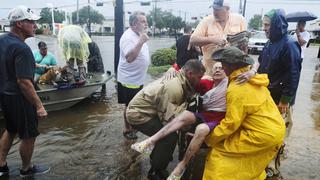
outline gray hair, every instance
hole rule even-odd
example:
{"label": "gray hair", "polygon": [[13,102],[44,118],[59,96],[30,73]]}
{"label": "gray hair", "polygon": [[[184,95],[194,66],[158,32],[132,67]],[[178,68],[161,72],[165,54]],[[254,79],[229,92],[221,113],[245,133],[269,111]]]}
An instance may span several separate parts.
{"label": "gray hair", "polygon": [[145,16],[145,13],[140,11],[135,11],[131,16],[130,14],[129,21],[130,26],[133,26],[135,22],[136,23],[138,20],[138,16]]}

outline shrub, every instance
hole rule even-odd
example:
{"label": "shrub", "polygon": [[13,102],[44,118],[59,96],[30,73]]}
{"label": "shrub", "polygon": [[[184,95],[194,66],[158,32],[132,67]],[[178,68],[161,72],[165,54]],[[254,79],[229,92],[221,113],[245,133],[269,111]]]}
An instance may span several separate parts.
{"label": "shrub", "polygon": [[169,48],[176,50],[176,44],[174,44]]}
{"label": "shrub", "polygon": [[161,77],[165,71],[166,72],[171,66],[172,68],[172,65],[167,65],[163,66],[149,66],[148,71],[149,74],[157,78],[157,77]]}
{"label": "shrub", "polygon": [[164,49],[159,49],[152,54],[151,59],[152,64],[155,66],[171,65],[175,62],[176,56],[176,50],[169,48],[162,48]]}

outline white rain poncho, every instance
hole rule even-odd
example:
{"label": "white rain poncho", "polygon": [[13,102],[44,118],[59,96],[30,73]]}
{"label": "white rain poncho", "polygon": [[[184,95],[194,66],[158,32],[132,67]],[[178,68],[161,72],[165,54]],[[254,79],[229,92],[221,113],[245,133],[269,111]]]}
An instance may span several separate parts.
{"label": "white rain poncho", "polygon": [[89,52],[88,45],[91,41],[91,39],[87,33],[80,27],[75,25],[68,25],[59,31],[58,40],[59,45],[62,49],[63,55],[66,61],[67,61],[71,58],[77,59],[84,62],[87,62],[90,53]]}

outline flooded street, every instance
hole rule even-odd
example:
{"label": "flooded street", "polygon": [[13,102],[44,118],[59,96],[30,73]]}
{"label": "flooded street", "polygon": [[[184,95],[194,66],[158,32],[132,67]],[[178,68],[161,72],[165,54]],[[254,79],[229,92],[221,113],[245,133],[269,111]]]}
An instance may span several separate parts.
{"label": "flooded street", "polygon": [[[39,122],[39,128],[41,133],[36,142],[36,146],[33,158],[33,162],[39,164],[47,164],[51,166],[51,170],[48,174],[36,176],[34,179],[100,179],[141,180],[146,179],[147,172],[149,168],[149,158],[142,156],[130,149],[130,145],[135,141],[128,141],[122,135],[123,116],[122,118],[123,105],[117,104],[117,97],[115,89],[115,83],[111,81],[107,83],[107,99],[102,102],[95,102],[90,99],[84,101],[69,109],[56,112],[50,112],[47,120]],[[288,145],[288,159],[282,162],[281,168],[284,179],[293,180],[316,180],[320,179],[320,65],[320,60],[316,58],[318,47],[311,47],[306,50],[296,102],[294,109],[294,123]],[[113,72],[113,37],[94,37],[93,39],[98,43],[104,60],[105,70],[109,70]],[[16,179],[19,177],[20,157],[18,151],[17,140],[15,140],[14,145],[10,152],[7,160],[10,170],[10,175],[9,179]],[[174,39],[151,39],[148,43],[152,54],[157,48],[169,47],[174,43]],[[48,42],[48,50],[60,57],[60,53],[57,47],[56,40],[51,37],[41,36],[40,39]],[[29,40],[30,46],[36,48],[36,43],[40,38]],[[177,163],[177,155],[174,162],[170,164],[169,171]],[[139,140],[145,138],[142,134],[138,133]],[[0,123],[1,133],[3,130],[3,123]],[[147,82],[151,81],[152,77],[148,76]],[[60,66],[64,63],[59,57]],[[316,69],[317,63],[319,67]]]}
{"label": "flooded street", "polygon": [[320,107],[320,59],[316,58],[318,50],[318,47],[309,47],[305,53],[306,57],[303,62],[302,69],[298,91],[296,101],[294,108],[294,113],[293,126],[288,144],[288,159],[283,161],[282,168],[285,179],[313,179],[317,180],[320,179]]}

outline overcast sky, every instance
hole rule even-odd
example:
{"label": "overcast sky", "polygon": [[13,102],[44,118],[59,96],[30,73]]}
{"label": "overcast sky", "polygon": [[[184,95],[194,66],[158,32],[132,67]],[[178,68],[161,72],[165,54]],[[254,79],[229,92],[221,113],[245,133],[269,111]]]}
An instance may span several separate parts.
{"label": "overcast sky", "polygon": [[[246,14],[246,18],[248,21],[255,14],[263,14],[270,10],[274,8],[280,8],[284,9],[288,13],[298,11],[308,11],[313,13],[320,18],[320,0],[251,0],[247,0]],[[171,10],[174,15],[181,16],[183,20],[186,16],[186,20],[190,22],[192,17],[198,17],[207,15],[212,13],[212,9],[209,8],[209,5],[213,2],[209,0],[157,0],[156,6],[165,10]],[[48,3],[51,3],[55,7],[71,12],[76,10],[77,0],[0,0],[0,19],[7,18],[8,12],[10,9],[18,5],[26,5],[32,9],[36,12],[40,12],[41,8],[48,7]],[[114,13],[114,9],[113,5],[112,0],[90,0],[90,5],[101,13],[107,17],[113,17]],[[140,2],[143,1],[143,2],[150,1],[154,2],[156,0],[124,0],[124,4],[125,12],[139,10],[143,11],[147,13],[153,8],[153,3],[151,3],[151,6],[140,6]],[[239,6],[239,0],[229,0],[231,5],[231,12],[238,12]],[[79,0],[80,7],[88,5],[88,0]],[[100,7],[96,7],[96,2],[104,2],[104,5]]]}

